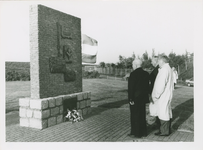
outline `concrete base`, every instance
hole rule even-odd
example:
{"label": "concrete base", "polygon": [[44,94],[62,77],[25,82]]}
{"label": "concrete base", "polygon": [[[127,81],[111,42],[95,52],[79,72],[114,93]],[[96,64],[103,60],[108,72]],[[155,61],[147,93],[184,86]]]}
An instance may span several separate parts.
{"label": "concrete base", "polygon": [[75,100],[77,105],[76,108],[78,111],[82,112],[83,117],[84,116],[89,113],[91,112],[91,92],[79,92],[81,93],[76,93],[67,95],[63,95],[55,97],[51,97],[42,99],[38,99],[24,98],[19,99],[19,106],[20,106],[19,110],[20,122],[20,126],[30,127],[32,128],[43,129],[64,122],[64,117],[67,110],[64,110],[64,104],[67,104],[67,101],[71,100]]}

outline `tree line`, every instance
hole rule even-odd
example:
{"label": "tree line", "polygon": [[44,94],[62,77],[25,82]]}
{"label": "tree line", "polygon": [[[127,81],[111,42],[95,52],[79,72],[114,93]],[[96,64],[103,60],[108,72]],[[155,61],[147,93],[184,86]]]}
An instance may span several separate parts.
{"label": "tree line", "polygon": [[[185,80],[186,79],[193,77],[193,61],[194,53],[190,54],[186,51],[185,53],[181,55],[177,55],[175,52],[171,51],[168,56],[169,60],[169,65],[172,67],[176,68],[176,71],[177,69],[179,75],[179,79]],[[116,63],[110,63],[100,62],[99,66],[102,68],[108,67],[120,69],[132,69],[132,63],[135,58],[139,58],[143,60],[142,67],[147,70],[153,70],[154,67],[153,67],[151,63],[153,56],[155,56],[155,51],[156,50],[152,49],[152,53],[150,57],[147,51],[145,51],[142,55],[142,56],[137,55],[137,56],[133,53],[131,57],[125,57],[121,55],[119,55],[119,61]],[[163,54],[166,55],[163,52],[161,55]]]}

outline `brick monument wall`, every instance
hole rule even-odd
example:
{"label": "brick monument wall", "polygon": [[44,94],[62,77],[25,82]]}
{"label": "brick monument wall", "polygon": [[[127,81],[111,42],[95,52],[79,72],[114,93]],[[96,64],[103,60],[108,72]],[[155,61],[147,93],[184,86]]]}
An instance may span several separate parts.
{"label": "brick monument wall", "polygon": [[68,100],[74,99],[76,102],[76,108],[80,114],[84,116],[90,113],[91,113],[91,93],[89,92],[79,92],[81,93],[77,93],[66,95],[61,95],[61,96],[45,98],[36,100],[37,99],[25,98],[20,98],[19,101],[19,106],[20,106],[19,110],[20,122],[20,126],[29,127],[38,129],[42,129],[55,125],[59,124],[65,121],[64,118],[66,114],[66,110],[64,110],[64,103],[70,101]]}

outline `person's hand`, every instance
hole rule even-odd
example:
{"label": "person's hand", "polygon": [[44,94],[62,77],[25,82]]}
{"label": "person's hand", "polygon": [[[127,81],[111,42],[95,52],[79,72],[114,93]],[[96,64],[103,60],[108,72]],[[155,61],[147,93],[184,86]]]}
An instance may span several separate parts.
{"label": "person's hand", "polygon": [[130,103],[129,101],[130,105],[134,105],[134,101],[130,101]]}
{"label": "person's hand", "polygon": [[154,103],[154,102],[151,96],[150,95],[149,100],[153,105]]}

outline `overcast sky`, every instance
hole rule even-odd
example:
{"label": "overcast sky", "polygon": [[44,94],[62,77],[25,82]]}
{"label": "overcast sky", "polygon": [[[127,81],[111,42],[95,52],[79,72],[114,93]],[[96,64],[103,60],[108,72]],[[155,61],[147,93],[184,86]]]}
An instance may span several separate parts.
{"label": "overcast sky", "polygon": [[118,62],[118,56],[122,55],[129,58],[134,52],[137,55],[142,55],[146,50],[151,56],[152,49],[155,49],[156,54],[163,53],[169,54],[172,50],[177,54],[183,54],[186,50],[189,52],[195,52],[196,33],[199,31],[195,28],[199,25],[199,10],[201,9],[199,6],[199,1],[173,1],[175,0],[167,1],[157,1],[153,0],[147,1],[139,1],[135,0],[135,1],[61,1],[39,1],[27,2],[23,1],[13,2],[1,2],[0,8],[1,36],[1,48],[5,54],[5,61],[30,61],[29,50],[29,6],[32,4],[41,4],[77,17],[81,18],[82,34],[85,34],[97,40],[98,42],[98,50],[97,63],[103,61],[109,63],[114,63]]}

